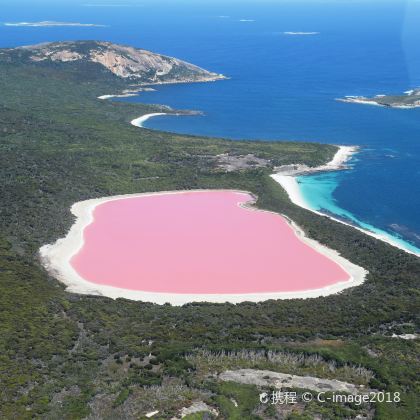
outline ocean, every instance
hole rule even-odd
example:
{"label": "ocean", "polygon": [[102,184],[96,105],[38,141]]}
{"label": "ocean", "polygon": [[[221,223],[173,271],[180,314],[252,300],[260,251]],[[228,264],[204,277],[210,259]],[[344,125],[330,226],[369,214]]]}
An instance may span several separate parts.
{"label": "ocean", "polygon": [[[65,2],[41,2],[0,0],[0,47],[10,47],[48,41],[87,39],[105,40],[127,44],[184,59],[205,68],[229,76],[229,80],[210,83],[160,86],[153,92],[143,92],[137,97],[124,99],[135,102],[165,104],[178,109],[203,110],[204,116],[161,116],[148,120],[145,125],[150,128],[174,132],[239,139],[310,141],[360,146],[360,152],[352,159],[350,170],[299,177],[301,191],[311,207],[397,239],[402,247],[420,253],[420,109],[393,109],[339,102],[334,99],[350,95],[372,95],[403,92],[420,85],[420,1],[372,0],[348,2],[343,0],[256,1],[154,0],[92,0]],[[89,27],[75,26],[36,27],[8,26],[4,23],[29,22],[55,21],[90,23],[106,26]],[[308,32],[313,34],[285,34]]]}

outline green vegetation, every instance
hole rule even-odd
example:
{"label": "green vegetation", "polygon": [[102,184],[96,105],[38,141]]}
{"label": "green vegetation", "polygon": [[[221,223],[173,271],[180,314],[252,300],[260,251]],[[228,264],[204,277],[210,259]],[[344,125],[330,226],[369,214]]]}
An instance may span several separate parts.
{"label": "green vegetation", "polygon": [[240,385],[233,382],[226,382],[218,385],[215,391],[216,394],[215,401],[220,411],[221,415],[225,418],[234,420],[249,419],[259,419],[259,417],[253,414],[254,409],[259,405],[259,392],[256,386],[250,385]]}
{"label": "green vegetation", "polygon": [[[300,355],[311,363],[299,365],[291,358],[280,365],[283,371],[334,377],[333,373],[321,370],[329,364],[335,366],[337,376],[355,374],[357,366],[370,373],[369,386],[382,390],[402,392],[402,403],[374,404],[377,419],[411,419],[416,417],[416,397],[419,393],[419,340],[408,341],[389,337],[407,326],[413,331],[418,330],[420,263],[418,259],[346,226],[318,216],[293,205],[284,192],[269,176],[270,168],[263,168],[225,173],[218,168],[215,158],[217,154],[245,155],[251,153],[276,165],[300,162],[315,166],[329,160],[336,150],[334,146],[307,143],[231,141],[155,132],[129,126],[129,120],[151,111],[153,107],[96,100],[97,95],[115,92],[122,84],[114,79],[85,80],[81,72],[63,73],[60,68],[2,62],[0,66],[0,287],[0,417],[7,419],[47,418],[78,419],[91,415],[101,418],[141,418],[147,412],[159,410],[161,418],[170,418],[198,399],[217,409],[227,418],[269,418],[276,415],[273,408],[260,411],[257,388],[219,383],[215,377],[203,374],[204,367],[191,358],[207,352],[269,351]],[[72,203],[89,198],[126,193],[194,188],[231,188],[251,191],[258,196],[258,206],[288,215],[311,236],[337,250],[346,258],[368,269],[370,273],[365,284],[337,295],[315,299],[233,304],[193,304],[177,307],[93,296],[79,296],[65,292],[64,286],[48,275],[38,261],[38,248],[64,235],[74,221],[68,209]],[[339,404],[315,409],[309,404],[288,418],[311,418],[323,408],[323,418],[344,418],[350,409]],[[242,359],[235,365],[229,358],[216,368],[242,366]]]}
{"label": "green vegetation", "polygon": [[207,412],[199,412],[197,413],[191,414],[184,417],[184,420],[201,420],[205,419],[207,420],[212,418],[211,416],[207,416]]}
{"label": "green vegetation", "polygon": [[82,77],[86,81],[110,81],[115,83],[119,81],[122,85],[136,82],[141,84],[162,82],[167,83],[216,80],[224,77],[178,59],[118,44],[108,42],[86,41],[75,41],[53,42],[21,47],[10,49],[0,49],[0,62],[18,64],[30,66],[34,69],[38,68],[45,69],[53,68],[55,72],[59,71],[62,78],[78,80]]}

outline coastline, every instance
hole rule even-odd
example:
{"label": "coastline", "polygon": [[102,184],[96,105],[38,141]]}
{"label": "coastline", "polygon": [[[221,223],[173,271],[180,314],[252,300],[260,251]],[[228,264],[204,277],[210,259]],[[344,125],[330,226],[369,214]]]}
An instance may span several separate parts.
{"label": "coastline", "polygon": [[[404,109],[414,109],[420,107],[420,101],[412,104],[408,104],[404,105],[404,104],[393,103],[387,104],[381,103],[372,99],[361,96],[357,97],[349,97],[343,98],[336,98],[336,101],[347,103],[352,103],[376,106],[387,108]],[[386,95],[377,95],[378,98],[382,98]]]}
{"label": "coastline", "polygon": [[[155,195],[178,194],[188,192],[206,192],[210,190],[183,190],[185,191],[176,191],[122,195],[93,199],[75,203],[71,208],[71,212],[76,216],[76,220],[65,237],[59,239],[53,244],[45,245],[39,249],[39,253],[42,264],[51,275],[66,285],[66,290],[73,293],[105,296],[112,298],[123,298],[148,302],[159,304],[170,303],[177,306],[192,302],[231,303],[238,303],[246,301],[258,302],[275,299],[313,298],[337,293],[348,288],[360,285],[364,282],[367,274],[365,269],[354,264],[340,256],[338,252],[329,248],[306,236],[303,230],[289,218],[278,213],[270,212],[284,218],[299,239],[307,245],[329,258],[344,269],[349,274],[349,279],[344,282],[339,282],[332,285],[317,289],[289,292],[278,292],[234,294],[184,294],[129,290],[111,286],[95,284],[87,281],[78,274],[70,263],[71,258],[80,251],[84,244],[83,232],[85,228],[93,222],[93,213],[97,205],[110,201],[138,197],[145,197]],[[228,190],[243,193],[250,194],[254,199],[244,204],[243,207],[251,211],[263,211],[251,205],[255,203],[255,196],[246,191]],[[226,190],[211,190],[212,191],[228,191]]]}
{"label": "coastline", "polygon": [[314,168],[310,168],[304,165],[290,165],[278,168],[279,171],[271,175],[271,178],[281,185],[288,195],[290,200],[296,205],[314,213],[353,228],[370,236],[382,241],[403,251],[413,255],[420,256],[420,254],[409,250],[400,245],[399,243],[384,235],[379,234],[349,223],[327,214],[321,212],[310,207],[303,196],[296,178],[296,176],[319,172],[339,170],[347,168],[346,164],[351,157],[358,151],[358,147],[354,146],[338,146],[339,149],[331,161],[324,165]]}
{"label": "coastline", "polygon": [[110,94],[106,95],[102,95],[96,98],[99,99],[104,100],[114,98],[122,98],[138,96],[138,94],[136,93],[125,93],[123,94],[113,94],[115,95]]}
{"label": "coastline", "polygon": [[158,113],[154,113],[146,114],[134,119],[130,122],[130,124],[136,127],[143,128],[145,128],[143,124],[149,119],[158,116],[169,115],[173,115],[175,116],[180,115],[175,113],[174,114],[162,112]]}
{"label": "coastline", "polygon": [[215,82],[221,80],[228,80],[231,78],[222,74],[213,73],[213,75],[196,79],[174,80],[161,81],[150,83],[140,83],[139,86],[141,87],[154,86],[170,84],[174,84],[197,83],[204,83]]}
{"label": "coastline", "polygon": [[[299,185],[296,179],[297,176],[306,175],[319,172],[332,171],[347,169],[347,163],[354,154],[358,153],[359,146],[343,146],[338,145],[338,150],[332,160],[323,165],[316,167],[309,167],[303,164],[287,165],[275,168],[275,173],[271,175],[271,178],[281,185],[288,195],[292,202],[300,207],[317,214],[358,230],[363,233],[382,241],[412,255],[420,256],[420,254],[410,250],[401,245],[390,237],[383,235],[344,221],[328,214],[323,213],[310,207],[301,193]],[[176,113],[151,113],[142,116],[131,121],[131,124],[140,128],[145,128],[143,124],[149,119],[161,115],[183,115]]]}
{"label": "coastline", "polygon": [[141,128],[147,128],[148,127],[144,127],[144,123],[151,118],[158,116],[168,115],[171,116],[193,116],[202,115],[204,114],[200,111],[193,111],[187,110],[183,111],[181,110],[179,111],[171,110],[171,112],[159,112],[147,114],[145,114],[141,116],[130,121],[130,124],[136,127]]}
{"label": "coastline", "polygon": [[207,83],[214,82],[222,80],[228,80],[231,78],[222,74],[217,74],[214,76],[204,77],[200,79],[196,80],[175,80],[161,81],[153,83],[141,83],[131,89],[127,89],[117,94],[108,94],[102,95],[97,97],[97,99],[105,100],[115,98],[119,98],[139,96],[140,92],[146,92],[155,91],[155,89],[150,86],[155,86],[173,84],[203,83]]}
{"label": "coastline", "polygon": [[[337,146],[338,150],[332,160],[323,165],[316,167],[309,167],[303,164],[287,165],[275,168],[275,173],[270,176],[283,187],[292,202],[300,207],[317,214],[358,230],[363,233],[382,241],[403,251],[413,255],[420,256],[420,253],[413,252],[402,246],[395,240],[389,237],[363,228],[347,222],[333,216],[321,212],[310,207],[301,193],[299,185],[296,179],[297,176],[320,172],[342,170],[347,168],[347,163],[354,154],[358,153],[359,146]],[[131,124],[137,127],[145,128],[143,124],[149,119],[161,115],[180,115],[182,114],[160,113],[151,113],[142,116],[131,121]]]}
{"label": "coastline", "polygon": [[156,89],[139,86],[136,88],[123,90],[120,94],[112,94],[102,95],[96,98],[103,100],[115,98],[122,98],[140,96],[138,95],[142,92],[146,92],[155,91],[155,90]]}

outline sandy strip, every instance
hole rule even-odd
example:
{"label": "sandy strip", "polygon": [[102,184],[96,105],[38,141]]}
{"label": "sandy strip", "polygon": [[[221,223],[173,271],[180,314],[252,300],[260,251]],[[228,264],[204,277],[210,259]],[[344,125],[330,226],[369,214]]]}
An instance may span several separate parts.
{"label": "sandy strip", "polygon": [[[186,192],[206,192],[210,190],[189,190],[187,191],[178,191],[138,194],[122,195],[88,200],[75,203],[71,208],[71,212],[76,216],[76,220],[65,238],[58,239],[55,243],[43,246],[40,250],[40,256],[42,263],[49,273],[60,281],[67,285],[67,291],[80,294],[99,295],[115,298],[124,298],[162,304],[168,302],[174,305],[182,305],[190,302],[237,303],[246,301],[259,302],[271,299],[313,298],[337,293],[347,288],[357,286],[363,283],[367,274],[366,270],[341,257],[338,252],[328,248],[314,240],[306,237],[304,232],[294,223],[288,219],[290,225],[299,239],[320,253],[327,256],[341,266],[349,275],[349,280],[318,289],[294,292],[290,292],[243,294],[191,294],[159,293],[144,291],[135,291],[111,286],[94,284],[83,279],[74,269],[70,263],[71,258],[82,248],[84,243],[83,232],[86,226],[93,222],[93,214],[95,207],[103,203],[115,200],[137,197],[145,197],[154,195],[173,194],[178,194]],[[260,211],[256,208],[251,206],[252,202],[248,202],[247,208],[256,211]],[[241,193],[252,194],[245,191],[228,190]],[[225,190],[211,190],[215,191],[227,191]]]}
{"label": "sandy strip", "polygon": [[189,116],[204,115],[199,111],[174,111],[172,112],[162,112],[146,114],[131,121],[130,123],[135,126],[138,127],[142,128],[146,128],[148,127],[144,127],[144,123],[149,119],[158,116],[166,115],[173,116]]}
{"label": "sandy strip", "polygon": [[344,169],[346,168],[345,164],[351,157],[355,153],[357,153],[358,148],[354,146],[339,146],[339,149],[333,159],[325,165],[314,168],[309,168],[304,165],[287,166],[278,173],[271,175],[272,178],[282,186],[287,193],[291,201],[295,204],[314,213],[351,227],[370,236],[389,244],[412,255],[420,256],[420,253],[413,252],[405,248],[397,242],[386,236],[362,228],[351,224],[344,221],[311,208],[302,195],[296,176],[307,174],[313,172],[317,172]]}
{"label": "sandy strip", "polygon": [[102,95],[97,98],[103,100],[104,100],[112,98],[116,96],[117,95]]}
{"label": "sandy strip", "polygon": [[142,116],[132,120],[130,123],[134,126],[142,128],[145,126],[143,124],[149,119],[157,116],[168,115],[176,115],[178,114],[159,113],[149,113],[151,114],[146,114]]}
{"label": "sandy strip", "polygon": [[102,95],[97,98],[103,100],[114,98],[122,98],[138,96],[138,93],[125,93],[127,94],[123,94],[107,95]]}

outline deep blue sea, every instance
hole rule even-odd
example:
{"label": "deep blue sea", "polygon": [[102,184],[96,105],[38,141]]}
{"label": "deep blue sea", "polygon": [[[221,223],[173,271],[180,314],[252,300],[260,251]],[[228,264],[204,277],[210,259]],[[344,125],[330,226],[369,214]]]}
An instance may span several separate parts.
{"label": "deep blue sea", "polygon": [[[128,44],[184,59],[207,69],[227,75],[232,79],[215,83],[163,86],[129,100],[204,111],[205,116],[191,117],[157,117],[146,122],[148,127],[162,130],[239,139],[252,139],[310,141],[361,146],[361,152],[352,160],[352,170],[303,177],[299,179],[305,197],[312,207],[343,217],[366,228],[383,231],[399,239],[405,247],[420,253],[420,109],[402,110],[336,102],[335,98],[351,95],[371,95],[402,92],[420,85],[420,2],[413,0],[366,0],[362,1],[320,0],[240,0],[211,1],[199,0],[93,0],[44,2],[40,1],[0,0],[0,47],[10,47],[47,41],[86,39],[99,39]],[[12,27],[3,23],[46,21],[44,20],[101,24],[107,27]],[[284,35],[288,32],[320,32],[314,35]]]}

